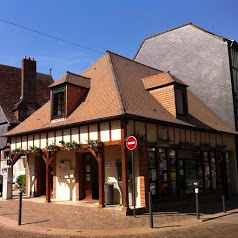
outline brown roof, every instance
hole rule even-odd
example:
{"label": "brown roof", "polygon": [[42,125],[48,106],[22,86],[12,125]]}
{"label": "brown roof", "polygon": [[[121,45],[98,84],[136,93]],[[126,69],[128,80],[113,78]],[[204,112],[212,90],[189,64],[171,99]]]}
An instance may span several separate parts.
{"label": "brown roof", "polygon": [[[6,117],[9,123],[18,123],[12,111],[16,103],[19,103],[21,94],[21,76],[22,70],[23,69],[5,65],[0,65],[0,84],[1,88],[0,93],[0,106],[1,106]],[[37,73],[36,80],[36,101],[39,106],[41,106],[46,103],[49,99],[49,91],[48,87],[53,81],[52,77],[49,75],[44,74],[40,73]]]}
{"label": "brown roof", "polygon": [[236,133],[201,102],[188,90],[189,120],[183,121],[176,118],[163,107],[145,88],[143,84],[142,79],[152,76],[157,77],[161,71],[136,62],[113,53],[107,52],[97,61],[83,73],[83,76],[91,79],[91,84],[89,92],[84,102],[79,105],[68,118],[62,121],[54,122],[50,122],[50,102],[47,103],[26,120],[5,135],[13,135],[25,133],[31,133],[34,131],[41,131],[47,129],[55,129],[61,126],[68,126],[79,123],[85,123],[91,121],[110,118],[124,115],[150,119],[172,123],[178,125],[203,128],[231,133]]}
{"label": "brown roof", "polygon": [[69,83],[86,88],[90,88],[90,78],[84,77],[80,75],[67,71],[67,73],[57,81],[51,84],[49,87],[53,87],[59,85],[63,83]]}
{"label": "brown roof", "polygon": [[172,83],[178,83],[183,85],[188,86],[180,80],[176,78],[176,77],[172,75],[168,72],[165,72],[161,73],[147,77],[142,79],[142,81],[144,85],[145,89],[150,89],[166,85]]}

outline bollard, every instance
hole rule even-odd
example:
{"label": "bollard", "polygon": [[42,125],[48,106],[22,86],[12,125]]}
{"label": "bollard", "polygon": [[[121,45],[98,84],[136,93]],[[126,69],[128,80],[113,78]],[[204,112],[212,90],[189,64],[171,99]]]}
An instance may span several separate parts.
{"label": "bollard", "polygon": [[22,211],[22,192],[20,189],[19,196],[19,208],[18,221],[18,225],[21,225],[21,221]]}
{"label": "bollard", "polygon": [[148,192],[149,200],[149,207],[150,221],[150,228],[153,228],[153,218],[152,203],[152,192],[150,191]]}
{"label": "bollard", "polygon": [[223,212],[226,213],[225,202],[225,196],[222,196],[222,200],[223,208]]}
{"label": "bollard", "polygon": [[196,209],[197,219],[200,219],[199,208],[199,199],[198,198],[199,188],[195,188],[195,192],[196,202]]}

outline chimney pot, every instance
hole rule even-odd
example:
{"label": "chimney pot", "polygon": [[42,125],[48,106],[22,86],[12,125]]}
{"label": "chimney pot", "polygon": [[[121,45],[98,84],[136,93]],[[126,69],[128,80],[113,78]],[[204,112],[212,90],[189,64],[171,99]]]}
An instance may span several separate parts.
{"label": "chimney pot", "polygon": [[29,59],[30,60],[31,60],[30,56]]}
{"label": "chimney pot", "polygon": [[24,56],[24,59],[26,59],[26,56]]}

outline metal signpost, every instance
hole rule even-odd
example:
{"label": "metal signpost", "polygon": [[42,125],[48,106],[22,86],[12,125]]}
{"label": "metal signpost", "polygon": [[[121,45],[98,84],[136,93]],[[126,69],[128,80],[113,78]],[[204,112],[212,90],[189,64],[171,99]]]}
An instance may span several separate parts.
{"label": "metal signpost", "polygon": [[133,186],[133,190],[132,194],[133,200],[133,204],[134,210],[133,208],[134,217],[136,216],[135,207],[136,203],[135,198],[135,177],[134,160],[134,150],[137,146],[137,139],[133,136],[129,136],[126,140],[126,145],[129,150],[131,150],[132,154],[132,172]]}

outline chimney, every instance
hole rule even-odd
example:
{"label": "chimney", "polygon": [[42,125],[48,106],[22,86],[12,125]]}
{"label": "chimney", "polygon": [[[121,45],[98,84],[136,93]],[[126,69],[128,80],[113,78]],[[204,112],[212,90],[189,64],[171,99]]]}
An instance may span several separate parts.
{"label": "chimney", "polygon": [[30,56],[27,60],[26,55],[22,61],[22,70],[21,89],[21,98],[24,103],[28,103],[35,104],[36,102],[36,62],[33,57],[31,60]]}

